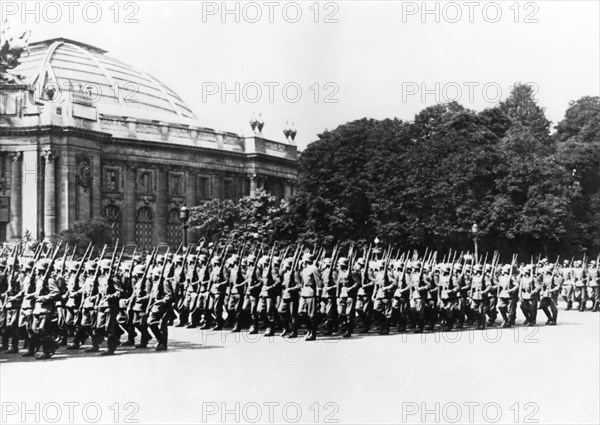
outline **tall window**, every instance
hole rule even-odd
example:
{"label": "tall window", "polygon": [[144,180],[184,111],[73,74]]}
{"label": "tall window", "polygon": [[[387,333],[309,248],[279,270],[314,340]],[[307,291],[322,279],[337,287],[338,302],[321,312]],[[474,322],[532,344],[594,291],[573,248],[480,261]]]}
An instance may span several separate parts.
{"label": "tall window", "polygon": [[233,200],[235,196],[234,180],[230,178],[227,178],[223,180],[223,198]]}
{"label": "tall window", "polygon": [[106,168],[105,171],[104,187],[105,191],[110,192],[119,192],[119,174],[118,169],[114,168]]}
{"label": "tall window", "polygon": [[150,252],[153,246],[153,213],[150,207],[140,207],[137,212],[136,233],[136,244],[140,250],[144,250]]}
{"label": "tall window", "polygon": [[183,175],[178,173],[169,173],[169,191],[172,196],[183,196],[184,189],[183,184]]}
{"label": "tall window", "polygon": [[197,179],[197,199],[201,200],[210,198],[210,178],[207,176],[198,176]]}
{"label": "tall window", "polygon": [[150,171],[142,171],[139,176],[138,183],[138,191],[139,193],[148,194],[153,192],[152,172]]}
{"label": "tall window", "polygon": [[109,205],[104,208],[103,215],[106,219],[111,227],[112,233],[113,243],[118,239],[121,239],[121,212],[119,207],[115,205]]}

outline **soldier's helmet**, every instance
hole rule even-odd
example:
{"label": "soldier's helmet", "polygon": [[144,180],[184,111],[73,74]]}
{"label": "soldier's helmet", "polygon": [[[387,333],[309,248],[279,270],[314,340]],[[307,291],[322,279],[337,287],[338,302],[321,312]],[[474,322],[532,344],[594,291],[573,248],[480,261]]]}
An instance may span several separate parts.
{"label": "soldier's helmet", "polygon": [[574,265],[577,267],[581,267],[583,263],[582,262],[581,260],[576,260],[578,261],[575,261]]}
{"label": "soldier's helmet", "polygon": [[192,254],[193,255],[189,255],[187,260],[189,264],[191,264],[195,263],[197,256]]}
{"label": "soldier's helmet", "polygon": [[44,272],[48,269],[49,265],[49,261],[44,259],[43,260],[39,260],[36,265],[36,270],[43,272]]}
{"label": "soldier's helmet", "polygon": [[101,259],[100,266],[101,270],[109,270],[111,267],[111,261],[108,259],[103,259],[102,261]]}
{"label": "soldier's helmet", "polygon": [[424,271],[426,272],[430,272],[431,270],[431,265],[429,264],[425,264],[423,268]]}
{"label": "soldier's helmet", "polygon": [[237,254],[232,254],[227,261],[230,264],[236,264],[239,260],[239,255]]}
{"label": "soldier's helmet", "polygon": [[506,264],[502,266],[502,272],[506,273],[510,272],[511,268],[511,265],[510,264]]}
{"label": "soldier's helmet", "polygon": [[323,259],[322,262],[323,265],[330,265],[332,260],[330,259],[332,258],[327,257]]}
{"label": "soldier's helmet", "polygon": [[265,256],[260,257],[258,261],[258,266],[263,267],[264,267],[268,264],[269,260],[269,256],[263,255]]}
{"label": "soldier's helmet", "polygon": [[445,273],[449,273],[451,270],[451,268],[449,264],[444,264],[442,267],[442,271]]}
{"label": "soldier's helmet", "polygon": [[77,272],[78,268],[79,270],[80,263],[76,261],[72,261],[70,262],[69,262],[67,267],[69,272]]}
{"label": "soldier's helmet", "polygon": [[152,270],[152,273],[151,273],[153,277],[158,277],[160,276],[162,271],[162,267],[155,266]]}
{"label": "soldier's helmet", "polygon": [[281,264],[281,258],[277,256],[274,256],[273,259],[273,265],[276,266]]}
{"label": "soldier's helmet", "polygon": [[471,267],[472,266],[465,264],[462,269],[463,274],[465,272],[469,272],[471,271]]}
{"label": "soldier's helmet", "polygon": [[254,254],[250,254],[246,259],[246,260],[248,263],[252,263],[256,260],[256,256]]}
{"label": "soldier's helmet", "polygon": [[175,255],[173,258],[173,262],[177,264],[181,264],[183,261],[183,256],[179,255]]}
{"label": "soldier's helmet", "polygon": [[415,261],[412,266],[412,267],[416,269],[420,269],[421,267],[421,262],[419,261]]}
{"label": "soldier's helmet", "polygon": [[173,255],[172,253],[168,253],[165,257],[167,261],[173,261]]}
{"label": "soldier's helmet", "polygon": [[568,266],[569,264],[569,260],[563,260],[563,264],[564,266]]}
{"label": "soldier's helmet", "polygon": [[158,255],[156,259],[156,263],[159,264],[164,263],[164,259],[165,260],[163,255]]}
{"label": "soldier's helmet", "polygon": [[591,261],[590,262],[590,267],[592,267],[596,266],[596,262],[597,261],[593,260]]}
{"label": "soldier's helmet", "polygon": [[356,259],[356,265],[361,267],[365,265],[365,259],[363,257]]}
{"label": "soldier's helmet", "polygon": [[136,265],[133,269],[133,275],[140,276],[142,276],[144,273],[145,269],[143,265]]}
{"label": "soldier's helmet", "polygon": [[545,264],[548,263],[548,259],[544,257],[545,258],[542,258],[541,262]]}
{"label": "soldier's helmet", "polygon": [[474,272],[482,272],[483,270],[483,266],[479,264],[478,264],[473,267]]}
{"label": "soldier's helmet", "polygon": [[307,252],[308,253],[304,253],[302,259],[303,262],[313,262],[314,260],[313,256],[312,254]]}
{"label": "soldier's helmet", "polygon": [[206,262],[207,258],[207,255],[205,254],[200,254],[198,258],[198,260],[201,264],[202,263]]}
{"label": "soldier's helmet", "polygon": [[85,270],[89,272],[95,272],[97,268],[97,263],[94,261],[87,261],[85,265]]}
{"label": "soldier's helmet", "polygon": [[133,257],[133,261],[136,263],[141,263],[142,261],[142,256],[140,255],[136,255]]}
{"label": "soldier's helmet", "polygon": [[347,267],[348,265],[348,259],[345,257],[340,257],[337,262],[338,266],[341,267]]}
{"label": "soldier's helmet", "polygon": [[485,264],[485,271],[491,271],[493,268],[494,267],[490,264]]}
{"label": "soldier's helmet", "polygon": [[220,264],[221,262],[221,257],[218,256],[214,256],[211,260],[211,264]]}
{"label": "soldier's helmet", "polygon": [[23,267],[26,270],[32,270],[34,266],[35,263],[33,259],[29,259],[24,262]]}

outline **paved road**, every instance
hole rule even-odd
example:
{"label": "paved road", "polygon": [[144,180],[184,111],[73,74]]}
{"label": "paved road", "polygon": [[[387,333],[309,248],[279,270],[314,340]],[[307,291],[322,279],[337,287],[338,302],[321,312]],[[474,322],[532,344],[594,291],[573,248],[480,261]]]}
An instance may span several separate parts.
{"label": "paved road", "polygon": [[416,335],[371,335],[344,340],[337,338],[309,342],[198,330],[172,329],[170,351],[122,349],[114,357],[69,353],[61,349],[53,359],[43,362],[2,355],[0,362],[0,399],[3,407],[0,423],[47,422],[70,423],[177,423],[453,423],[600,423],[599,402],[600,314],[560,311],[559,326],[480,331],[470,331]]}

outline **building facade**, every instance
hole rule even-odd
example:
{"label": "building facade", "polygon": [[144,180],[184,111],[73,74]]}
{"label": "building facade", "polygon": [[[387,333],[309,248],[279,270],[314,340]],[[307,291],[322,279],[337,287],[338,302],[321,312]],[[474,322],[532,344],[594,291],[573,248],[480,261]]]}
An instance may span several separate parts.
{"label": "building facade", "polygon": [[284,143],[265,139],[258,130],[251,138],[203,127],[178,95],[154,78],[110,57],[101,49],[71,40],[55,39],[30,44],[30,53],[15,70],[25,77],[25,84],[2,85],[0,124],[0,241],[19,239],[27,233],[35,239],[49,238],[77,222],[102,217],[110,223],[114,237],[143,249],[159,244],[179,245],[182,236],[179,210],[182,205],[193,206],[211,199],[235,199],[252,194],[260,187],[281,198],[292,197],[297,174],[297,148],[289,139]]}

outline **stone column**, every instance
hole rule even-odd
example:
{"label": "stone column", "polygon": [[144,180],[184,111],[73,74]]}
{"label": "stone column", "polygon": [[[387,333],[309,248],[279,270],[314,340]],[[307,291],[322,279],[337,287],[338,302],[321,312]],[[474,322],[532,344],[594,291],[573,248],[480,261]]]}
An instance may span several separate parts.
{"label": "stone column", "polygon": [[55,235],[56,229],[56,200],[55,157],[55,153],[47,147],[43,152],[43,156],[45,160],[44,187],[44,234],[46,239],[47,239]]}
{"label": "stone column", "polygon": [[284,198],[285,200],[289,200],[291,198],[292,194],[292,188],[290,180],[286,180],[288,179],[284,180]]}
{"label": "stone column", "polygon": [[22,238],[22,194],[23,172],[22,158],[23,156],[21,152],[15,152],[11,154],[12,163],[12,167],[10,189],[10,224],[9,228],[10,234],[6,236],[9,239],[18,239]]}
{"label": "stone column", "polygon": [[167,172],[163,169],[159,168],[156,170],[157,176],[157,189],[156,208],[154,224],[154,231],[156,244],[167,243],[167,238],[168,212],[167,209],[168,200],[167,179]]}
{"label": "stone column", "polygon": [[251,176],[250,174],[250,196],[254,196],[256,195],[257,185],[257,178],[256,174],[252,174]]}
{"label": "stone column", "polygon": [[137,212],[136,209],[135,193],[136,189],[136,170],[132,165],[128,164],[125,168],[125,175],[124,184],[122,220],[123,225],[122,234],[125,243],[136,243],[136,236],[135,229]]}

